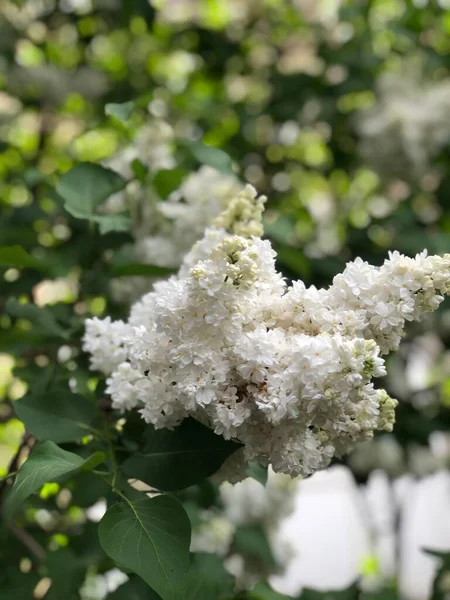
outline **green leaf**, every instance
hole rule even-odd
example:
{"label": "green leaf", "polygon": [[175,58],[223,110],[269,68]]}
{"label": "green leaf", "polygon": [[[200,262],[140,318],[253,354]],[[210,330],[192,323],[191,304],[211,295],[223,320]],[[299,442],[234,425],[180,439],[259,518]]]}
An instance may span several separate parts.
{"label": "green leaf", "polygon": [[55,376],[55,365],[51,364],[44,366],[38,366],[33,361],[23,366],[15,367],[13,371],[14,376],[28,384],[28,388],[32,387],[34,397],[42,394],[49,386],[52,380]]}
{"label": "green leaf", "polygon": [[445,600],[446,596],[445,589],[446,591],[445,581],[450,571],[450,551],[437,550],[426,548],[422,548],[423,552],[439,560],[435,573],[433,584],[432,594],[430,596],[430,600]]}
{"label": "green leaf", "polygon": [[143,580],[138,577],[133,577],[128,581],[122,585],[114,592],[108,595],[106,600],[160,600],[161,597],[149,587]]}
{"label": "green leaf", "polygon": [[111,195],[123,189],[128,182],[115,172],[111,170],[96,164],[85,162],[74,167],[61,177],[56,187],[56,191],[65,202],[64,207],[74,218],[86,219],[97,222],[103,227],[103,232],[111,230],[115,227],[125,227],[125,215],[117,215],[109,216],[95,215],[95,209],[100,205]]}
{"label": "green leaf", "polygon": [[224,569],[222,559],[213,554],[205,554],[199,553],[192,555],[192,561],[188,580],[188,584],[184,600],[219,600],[231,597],[234,586],[234,578]]}
{"label": "green leaf", "polygon": [[347,589],[338,591],[320,592],[311,589],[305,588],[302,593],[300,597],[301,600],[359,600],[360,594],[356,583]]}
{"label": "green leaf", "polygon": [[[277,247],[277,262],[283,267],[298,276],[305,277],[310,277],[311,271],[311,265],[301,250],[292,248],[285,246]],[[270,237],[270,234],[266,234]]]}
{"label": "green leaf", "polygon": [[105,114],[108,116],[112,116],[119,120],[123,122],[127,121],[130,117],[134,109],[134,103],[131,101],[123,103],[110,103],[106,104],[105,109]]}
{"label": "green leaf", "polygon": [[292,600],[293,597],[280,594],[272,589],[268,583],[259,583],[253,588],[249,594],[249,600]]}
{"label": "green leaf", "polygon": [[[364,593],[363,600],[398,600],[398,593],[396,589],[383,589],[372,592],[365,591]],[[429,600],[436,600],[438,599],[433,597]]]}
{"label": "green leaf", "polygon": [[86,568],[76,556],[70,548],[62,548],[48,554],[47,563],[48,575],[51,579],[52,583],[49,592],[45,595],[45,600],[60,600],[64,598],[72,598],[72,594],[80,588],[84,580]]}
{"label": "green leaf", "polygon": [[70,489],[72,498],[72,505],[83,508],[88,508],[94,505],[99,499],[107,496],[111,490],[110,485],[102,478],[90,472],[83,471],[75,474],[66,485]]}
{"label": "green leaf", "polygon": [[70,335],[60,325],[48,308],[40,307],[30,303],[21,303],[14,298],[9,298],[6,303],[6,310],[11,316],[28,320],[33,324],[40,334],[68,339]]}
{"label": "green leaf", "polygon": [[440,550],[436,550],[428,548],[422,548],[422,551],[427,554],[434,557],[438,558],[450,566],[450,552],[448,551]]}
{"label": "green leaf", "polygon": [[142,182],[145,182],[147,177],[148,172],[148,168],[143,162],[136,158],[131,162],[131,166],[133,173],[138,180]]}
{"label": "green leaf", "polygon": [[103,216],[95,215],[89,219],[99,224],[99,229],[101,234],[105,234],[111,232],[125,232],[129,230],[131,226],[132,221],[130,216],[126,213],[121,213],[114,215],[108,215]]}
{"label": "green leaf", "polygon": [[38,260],[33,257],[20,246],[18,245],[11,246],[0,247],[0,267],[19,268],[17,269],[26,268],[30,268],[38,270],[42,270],[45,269],[44,265]]}
{"label": "green leaf", "polygon": [[174,269],[145,264],[137,264],[132,263],[128,264],[119,264],[112,266],[112,277],[123,276],[134,276],[157,277],[165,277],[173,274],[177,271]]}
{"label": "green leaf", "polygon": [[123,463],[122,468],[126,475],[141,480],[158,489],[168,491],[183,489],[199,482],[216,472],[227,458],[241,446],[235,442],[226,440],[221,436],[215,434],[212,430],[193,419],[187,419],[178,427],[173,430],[155,429],[152,425],[147,426],[144,435],[144,448],[142,453],[137,452]]}
{"label": "green leaf", "polygon": [[67,477],[79,470],[91,470],[103,461],[105,457],[103,453],[97,452],[87,459],[82,458],[76,454],[63,450],[51,441],[47,441],[34,447],[29,457],[21,467],[5,504],[5,513],[9,515],[33,493],[37,491],[43,484],[62,477]]}
{"label": "green leaf", "polygon": [[118,503],[108,510],[99,525],[99,535],[102,546],[106,553],[117,563],[124,566],[138,574],[164,600],[183,600],[189,566],[190,524],[187,516],[179,502],[170,496],[159,496],[152,499],[146,497],[139,500]]}
{"label": "green leaf", "polygon": [[235,175],[232,164],[232,160],[228,154],[216,147],[206,145],[201,142],[195,142],[183,141],[182,144],[188,151],[199,163],[210,166],[220,172],[231,175]]}
{"label": "green leaf", "polygon": [[260,583],[253,588],[249,594],[249,600],[292,600],[292,597],[280,594],[272,589],[269,584],[265,583]]}
{"label": "green leaf", "polygon": [[247,477],[251,477],[260,483],[264,486],[266,485],[268,476],[268,471],[267,467],[264,467],[258,463],[250,462],[248,465],[246,473]]}
{"label": "green leaf", "polygon": [[24,424],[27,430],[40,440],[48,440],[59,443],[79,440],[90,432],[89,426],[97,414],[96,406],[83,396],[71,393],[65,389],[61,391],[54,391],[38,396],[26,396],[18,400],[14,404],[15,411],[18,417]]}
{"label": "green leaf", "polygon": [[153,179],[153,185],[161,198],[166,199],[174,190],[178,189],[183,180],[189,173],[186,169],[178,168],[167,170],[162,170],[157,173]]}
{"label": "green leaf", "polygon": [[[0,598],[7,600],[19,600],[32,599],[34,595],[33,593],[36,586],[41,578],[34,569],[27,573],[23,573],[18,567],[8,566],[11,562],[11,555],[6,558],[2,558],[2,567],[0,575]],[[5,547],[10,548],[10,545],[5,545]]]}
{"label": "green leaf", "polygon": [[272,568],[276,568],[276,563],[271,549],[265,533],[261,525],[257,524],[238,527],[235,534],[233,544],[234,550],[243,555],[259,559]]}

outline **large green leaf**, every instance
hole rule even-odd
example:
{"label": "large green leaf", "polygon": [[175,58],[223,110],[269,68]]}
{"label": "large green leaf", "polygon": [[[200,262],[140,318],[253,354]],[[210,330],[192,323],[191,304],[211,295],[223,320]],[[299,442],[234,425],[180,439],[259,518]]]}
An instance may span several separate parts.
{"label": "large green leaf", "polygon": [[122,585],[114,592],[108,595],[106,600],[159,600],[162,598],[148,586],[143,580],[135,576]]}
{"label": "large green leaf", "polygon": [[[36,586],[41,578],[34,569],[27,573],[22,572],[19,568],[12,565],[11,556],[2,560],[2,568],[0,572],[0,598],[7,600],[20,600],[31,599],[34,597],[33,593]],[[10,545],[5,544],[5,549],[11,550]],[[14,554],[17,556],[17,552]]]}
{"label": "large green leaf", "polygon": [[96,164],[86,162],[75,166],[61,177],[56,187],[57,193],[65,200],[65,208],[74,216],[80,218],[87,218],[93,214],[95,209],[107,199],[112,194],[119,191],[125,187],[127,182],[118,174],[111,170]]}
{"label": "large green leaf", "polygon": [[158,194],[161,198],[165,199],[175,190],[179,187],[183,180],[189,173],[186,169],[178,168],[163,170],[158,171],[158,172],[153,179],[152,183]]}
{"label": "large green leaf", "polygon": [[255,586],[251,591],[248,596],[248,600],[293,600],[291,596],[287,596],[279,593],[272,589],[269,584],[265,583],[260,583]]}
{"label": "large green leaf", "polygon": [[76,454],[63,450],[50,441],[35,445],[29,457],[20,469],[10,493],[7,498],[5,505],[5,513],[9,515],[27,498],[45,483],[70,475],[79,470],[89,470],[94,468],[104,460],[105,456],[102,452],[97,452],[87,459],[82,458]]}
{"label": "large green leaf", "polygon": [[62,548],[54,552],[48,553],[47,563],[48,575],[52,582],[50,589],[44,600],[53,600],[70,599],[74,593],[78,591],[84,580],[86,570],[88,565],[84,565],[76,556],[70,548]]}
{"label": "large green leaf", "polygon": [[56,187],[56,191],[65,202],[64,207],[72,216],[81,219],[86,219],[99,223],[101,233],[106,233],[110,231],[126,231],[130,224],[129,216],[124,214],[110,215],[95,215],[96,208],[104,202],[109,196],[123,189],[128,182],[118,174],[111,170],[96,164],[85,162],[74,167],[62,176]]}
{"label": "large green leaf", "polygon": [[227,174],[234,175],[234,171],[232,165],[232,161],[229,155],[222,150],[215,147],[206,145],[201,142],[191,142],[183,141],[183,144],[189,152],[199,163],[210,166],[220,172]]}
{"label": "large green leaf", "polygon": [[233,548],[240,554],[258,559],[273,568],[276,566],[274,557],[265,533],[261,525],[256,524],[238,527],[236,531],[233,543]]}
{"label": "large green leaf", "polygon": [[179,502],[172,497],[159,496],[152,499],[145,497],[138,500],[118,503],[108,510],[99,525],[99,533],[101,544],[105,551],[118,565],[122,565],[135,572],[146,581],[151,588],[161,596],[162,600],[183,600],[189,567],[190,524],[187,516]]}
{"label": "large green leaf", "polygon": [[356,584],[344,590],[334,591],[321,592],[314,590],[306,588],[303,591],[300,597],[301,600],[358,600],[360,597],[360,593],[358,588]]}
{"label": "large green leaf", "polygon": [[90,472],[83,471],[76,473],[66,485],[70,489],[72,498],[72,505],[84,508],[88,508],[94,505],[99,499],[107,496],[111,491],[110,485],[102,478]]}
{"label": "large green leaf", "polygon": [[193,419],[187,419],[178,427],[173,430],[156,430],[151,426],[147,426],[144,436],[143,452],[137,452],[125,461],[122,468],[126,475],[141,480],[158,489],[166,491],[171,491],[186,488],[199,482],[216,472],[227,458],[242,446],[232,441],[227,441],[221,436],[215,434],[212,430]]}
{"label": "large green leaf", "polygon": [[192,555],[192,561],[188,580],[188,584],[184,600],[219,600],[231,597],[234,585],[234,578],[224,569],[223,562],[217,555],[199,553]]}
{"label": "large green leaf", "polygon": [[11,316],[28,320],[32,323],[39,334],[51,337],[57,337],[65,339],[69,339],[69,335],[67,331],[63,329],[48,308],[42,308],[30,303],[22,303],[14,298],[9,298],[6,303],[6,310]]}
{"label": "large green leaf", "polygon": [[27,430],[40,440],[49,440],[57,443],[75,441],[80,439],[89,433],[89,426],[97,414],[96,406],[82,395],[74,394],[67,390],[54,391],[37,396],[27,396],[15,402],[14,407],[18,418],[24,423]]}
{"label": "large green leaf", "polygon": [[23,268],[30,268],[40,270],[45,268],[41,262],[30,255],[25,249],[18,245],[11,246],[0,247],[0,267],[12,267],[20,269]]}

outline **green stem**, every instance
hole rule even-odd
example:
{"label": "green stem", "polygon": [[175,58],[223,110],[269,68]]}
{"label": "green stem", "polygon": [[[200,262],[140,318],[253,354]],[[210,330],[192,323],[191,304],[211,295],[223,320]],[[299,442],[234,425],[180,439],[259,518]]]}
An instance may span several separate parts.
{"label": "green stem", "polygon": [[107,471],[96,470],[92,470],[92,473],[101,476],[106,476],[111,475],[111,472]]}
{"label": "green stem", "polygon": [[89,431],[100,439],[103,440],[108,441],[108,437],[105,437],[106,433],[105,435],[104,432],[97,429],[91,426],[86,427]]}
{"label": "green stem", "polygon": [[15,472],[8,473],[4,476],[0,477],[0,481],[3,481],[15,476],[18,472],[19,471],[13,471]]}
{"label": "green stem", "polygon": [[115,454],[113,447],[113,446],[109,441],[108,446],[109,452],[113,473],[113,477],[111,486],[113,491],[116,492],[116,486],[118,471],[118,467]]}

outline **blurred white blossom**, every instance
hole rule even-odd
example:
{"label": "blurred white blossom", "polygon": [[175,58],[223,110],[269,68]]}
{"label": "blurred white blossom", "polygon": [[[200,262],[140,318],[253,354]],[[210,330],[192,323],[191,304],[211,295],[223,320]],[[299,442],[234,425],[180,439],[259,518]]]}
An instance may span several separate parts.
{"label": "blurred white blossom", "polygon": [[361,137],[360,150],[363,157],[373,168],[381,174],[400,177],[409,180],[414,180],[424,175],[430,167],[433,159],[450,142],[450,80],[446,79],[438,82],[423,82],[417,74],[413,74],[406,67],[402,73],[397,72],[384,74],[379,80],[377,101],[373,107],[361,113],[357,121],[358,132]]}

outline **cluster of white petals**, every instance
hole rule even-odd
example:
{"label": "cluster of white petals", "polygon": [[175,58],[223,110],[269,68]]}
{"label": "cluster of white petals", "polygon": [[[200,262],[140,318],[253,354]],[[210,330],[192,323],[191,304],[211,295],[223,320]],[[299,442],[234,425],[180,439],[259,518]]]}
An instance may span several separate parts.
{"label": "cluster of white petals", "polygon": [[375,430],[392,431],[396,401],[374,386],[372,379],[385,374],[383,355],[398,348],[406,322],[419,319],[422,313],[436,309],[450,289],[450,257],[419,255],[412,259],[393,252],[380,268],[358,259],[347,266],[328,289],[307,288],[300,280],[289,286],[275,267],[275,253],[269,241],[261,239],[261,218],[264,202],[249,185],[228,206],[185,259],[178,275],[159,283],[132,308],[128,323],[88,320],[83,348],[92,355],[92,367],[109,374],[107,390],[116,409],[127,410],[137,407],[145,420],[158,428],[173,428],[189,415],[207,424],[219,435],[242,442],[245,461],[255,461],[292,476],[307,475],[327,466],[333,457],[348,452],[356,442],[370,439]]}
{"label": "cluster of white petals", "polygon": [[438,82],[422,83],[417,75],[408,74],[407,64],[404,74],[395,73],[385,75],[380,79],[378,100],[374,106],[360,115],[357,125],[361,140],[360,150],[364,158],[380,173],[409,179],[424,175],[432,160],[448,143],[450,139],[450,79]]}

